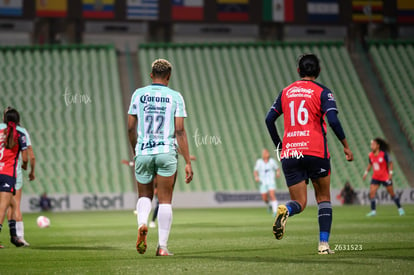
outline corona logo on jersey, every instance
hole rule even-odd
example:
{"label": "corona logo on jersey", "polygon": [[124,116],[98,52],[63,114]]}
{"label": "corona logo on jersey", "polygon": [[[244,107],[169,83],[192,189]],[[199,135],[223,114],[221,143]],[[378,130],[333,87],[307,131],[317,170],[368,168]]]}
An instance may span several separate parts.
{"label": "corona logo on jersey", "polygon": [[150,102],[164,103],[170,103],[170,98],[168,97],[154,96],[150,96],[147,94],[140,96],[140,102],[144,104],[146,104]]}

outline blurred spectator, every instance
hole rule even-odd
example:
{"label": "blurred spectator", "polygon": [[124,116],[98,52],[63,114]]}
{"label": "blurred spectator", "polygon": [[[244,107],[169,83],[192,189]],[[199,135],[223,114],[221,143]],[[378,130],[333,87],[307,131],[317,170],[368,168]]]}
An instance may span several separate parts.
{"label": "blurred spectator", "polygon": [[341,191],[338,197],[342,198],[342,202],[347,205],[356,203],[356,195],[357,195],[356,193],[349,182],[347,181],[345,184],[344,188]]}
{"label": "blurred spectator", "polygon": [[51,202],[50,197],[49,199],[46,192],[45,192],[41,195],[39,205],[42,211],[47,211],[51,210]]}

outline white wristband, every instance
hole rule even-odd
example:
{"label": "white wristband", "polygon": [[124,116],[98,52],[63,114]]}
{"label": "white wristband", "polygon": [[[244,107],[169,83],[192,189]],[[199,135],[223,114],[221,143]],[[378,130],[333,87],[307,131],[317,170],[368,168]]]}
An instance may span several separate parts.
{"label": "white wristband", "polygon": [[134,166],[134,162],[130,161],[129,164],[130,167],[133,167]]}
{"label": "white wristband", "polygon": [[366,170],[364,173],[364,176],[368,174],[368,172]]}
{"label": "white wristband", "polygon": [[392,175],[393,174],[393,170],[392,169],[389,173]]}

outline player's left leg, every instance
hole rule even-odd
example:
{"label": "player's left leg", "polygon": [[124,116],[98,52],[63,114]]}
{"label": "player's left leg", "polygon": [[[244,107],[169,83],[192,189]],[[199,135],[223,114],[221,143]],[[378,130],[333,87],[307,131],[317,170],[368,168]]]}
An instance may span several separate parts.
{"label": "player's left leg", "polygon": [[169,236],[171,228],[173,215],[172,210],[172,198],[173,190],[176,178],[176,172],[172,176],[164,177],[157,174],[158,192],[159,207],[158,214],[158,229],[159,241],[156,253],[156,256],[169,256],[174,255],[167,248]]}
{"label": "player's left leg", "polygon": [[269,213],[271,210],[271,204],[270,206],[267,194],[267,190],[264,188],[263,183],[260,188],[260,191],[263,202],[265,203]]}
{"label": "player's left leg", "polygon": [[276,216],[278,206],[278,202],[276,198],[275,191],[275,189],[269,189],[268,194],[269,192],[270,204],[272,208],[273,215]]}
{"label": "player's left leg", "polygon": [[273,231],[275,238],[279,240],[283,238],[285,231],[286,223],[288,217],[292,216],[301,212],[305,209],[307,202],[307,188],[306,181],[304,180],[293,185],[289,186],[289,191],[291,200],[286,203],[286,205],[279,205],[277,209],[276,217],[275,221],[273,225]]}
{"label": "player's left leg", "polygon": [[[7,208],[8,208],[11,202],[13,195],[12,193],[8,192],[0,192],[0,221],[3,221],[6,215]],[[8,223],[10,232],[11,239],[10,240],[15,246],[19,247],[24,245],[23,243],[19,241],[17,236],[16,233],[16,226],[15,215],[14,211],[12,211],[11,218]],[[0,224],[0,232],[2,228],[2,224]]]}
{"label": "player's left leg", "polygon": [[396,196],[394,191],[393,188],[392,182],[387,183],[387,184],[386,188],[392,199],[395,203],[398,209],[399,213],[400,216],[405,215],[405,212],[400,203],[400,198]]}
{"label": "player's left leg", "polygon": [[330,173],[327,176],[316,179],[312,179],[312,183],[314,187],[316,200],[318,204],[318,216],[319,230],[320,234],[319,241],[318,254],[331,254],[335,252],[329,248],[329,240],[332,222],[332,209],[330,193]]}

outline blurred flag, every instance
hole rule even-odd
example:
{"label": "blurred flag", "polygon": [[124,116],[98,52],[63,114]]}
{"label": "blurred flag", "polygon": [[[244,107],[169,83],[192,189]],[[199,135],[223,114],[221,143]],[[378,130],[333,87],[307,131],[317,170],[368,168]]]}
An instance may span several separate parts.
{"label": "blurred flag", "polygon": [[248,21],[249,19],[249,0],[216,0],[217,6],[217,19],[220,21]]}
{"label": "blurred flag", "polygon": [[400,23],[414,23],[414,1],[412,0],[397,0],[397,22]]}
{"label": "blurred flag", "polygon": [[172,20],[181,20],[202,21],[204,18],[204,0],[172,0],[172,16],[171,14]]}
{"label": "blurred flag", "polygon": [[114,6],[114,4],[115,0],[82,0],[82,4],[83,12],[82,11],[83,18],[88,18],[107,19],[111,19],[115,17]]}
{"label": "blurred flag", "polygon": [[263,21],[285,22],[292,22],[294,18],[294,0],[264,0],[263,3]]}
{"label": "blurred flag", "polygon": [[158,0],[128,0],[127,3],[127,19],[151,20],[158,20],[158,11],[159,7]]}
{"label": "blurred flag", "polygon": [[0,2],[0,15],[7,16],[22,16],[23,14],[23,0],[3,0],[1,1]]}
{"label": "blurred flag", "polygon": [[333,23],[337,22],[339,19],[339,5],[338,0],[309,0],[307,4],[308,18],[309,22],[316,22]]}
{"label": "blurred flag", "polygon": [[67,15],[67,0],[36,0],[36,16],[41,17],[66,17]]}
{"label": "blurred flag", "polygon": [[353,0],[352,3],[352,20],[355,22],[360,22],[364,23],[371,22],[377,22],[375,23],[383,22],[383,1],[381,0]]}

